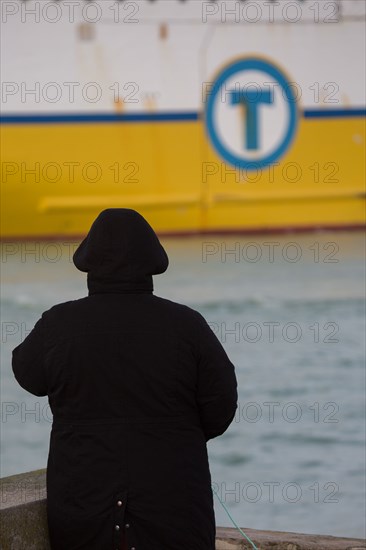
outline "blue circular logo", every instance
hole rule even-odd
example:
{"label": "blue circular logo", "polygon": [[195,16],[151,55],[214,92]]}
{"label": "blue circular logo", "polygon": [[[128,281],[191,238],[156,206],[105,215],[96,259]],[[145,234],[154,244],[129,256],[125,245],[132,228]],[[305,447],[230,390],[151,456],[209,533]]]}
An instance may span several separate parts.
{"label": "blue circular logo", "polygon": [[294,139],[298,122],[296,88],[276,66],[264,60],[255,58],[245,58],[229,65],[221,72],[213,83],[206,100],[206,126],[211,143],[219,155],[229,164],[249,170],[267,167],[284,155]]}

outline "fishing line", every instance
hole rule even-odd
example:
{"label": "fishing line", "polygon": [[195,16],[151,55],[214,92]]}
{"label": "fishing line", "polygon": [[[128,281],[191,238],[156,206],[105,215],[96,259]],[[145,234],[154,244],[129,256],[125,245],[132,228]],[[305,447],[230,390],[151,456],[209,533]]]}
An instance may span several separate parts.
{"label": "fishing line", "polygon": [[214,487],[211,484],[212,490],[225,510],[230,519],[234,525],[244,537],[252,546],[254,550],[258,550],[258,549],[251,539],[246,535],[244,531],[240,528],[232,517],[229,511],[224,503],[221,499]]}

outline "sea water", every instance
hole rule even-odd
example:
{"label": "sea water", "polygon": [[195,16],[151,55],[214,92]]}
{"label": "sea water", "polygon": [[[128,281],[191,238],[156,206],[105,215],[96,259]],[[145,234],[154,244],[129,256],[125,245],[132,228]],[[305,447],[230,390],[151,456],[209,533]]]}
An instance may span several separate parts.
{"label": "sea water", "polygon": [[[171,260],[167,273],[154,278],[155,294],[190,306],[202,313],[221,342],[235,367],[238,381],[239,399],[236,417],[226,433],[207,443],[213,487],[240,527],[361,537],[365,536],[365,283],[365,241],[362,232],[319,232],[306,234],[266,235],[217,235],[161,239]],[[5,476],[46,467],[52,418],[47,399],[30,395],[16,383],[11,368],[11,352],[24,338],[44,310],[55,304],[87,295],[86,277],[72,266],[72,254],[78,242],[3,243],[1,264],[2,278],[1,431],[2,438],[1,475]],[[222,526],[233,525],[215,495],[216,524]]]}

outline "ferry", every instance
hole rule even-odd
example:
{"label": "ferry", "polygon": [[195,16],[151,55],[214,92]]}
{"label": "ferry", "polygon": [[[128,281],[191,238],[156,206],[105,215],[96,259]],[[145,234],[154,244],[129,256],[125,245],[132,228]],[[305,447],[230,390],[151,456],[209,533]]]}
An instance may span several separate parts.
{"label": "ferry", "polygon": [[366,4],[363,0],[101,0],[97,1],[75,0],[1,0],[2,53],[1,122],[1,239],[54,239],[84,236],[97,214],[105,208],[123,207],[137,209],[160,234],[292,231],[357,228],[365,226],[365,68],[364,59]]}

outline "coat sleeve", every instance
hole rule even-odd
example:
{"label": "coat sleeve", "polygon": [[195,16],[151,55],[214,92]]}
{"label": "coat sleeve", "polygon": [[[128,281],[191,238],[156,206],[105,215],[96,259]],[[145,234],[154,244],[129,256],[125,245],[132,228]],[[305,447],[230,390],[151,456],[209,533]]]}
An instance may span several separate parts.
{"label": "coat sleeve", "polygon": [[15,378],[22,387],[29,392],[37,396],[47,396],[47,391],[46,374],[44,364],[44,330],[45,320],[43,315],[37,322],[32,330],[27,336],[24,341],[13,350],[12,355],[12,367]]}
{"label": "coat sleeve", "polygon": [[231,423],[235,415],[238,397],[237,390],[237,383],[234,366],[229,359],[224,349],[208,324],[202,316],[201,321],[201,327],[199,339],[199,354],[197,388],[197,393],[196,397],[200,416],[205,436],[207,441],[224,433]]}

